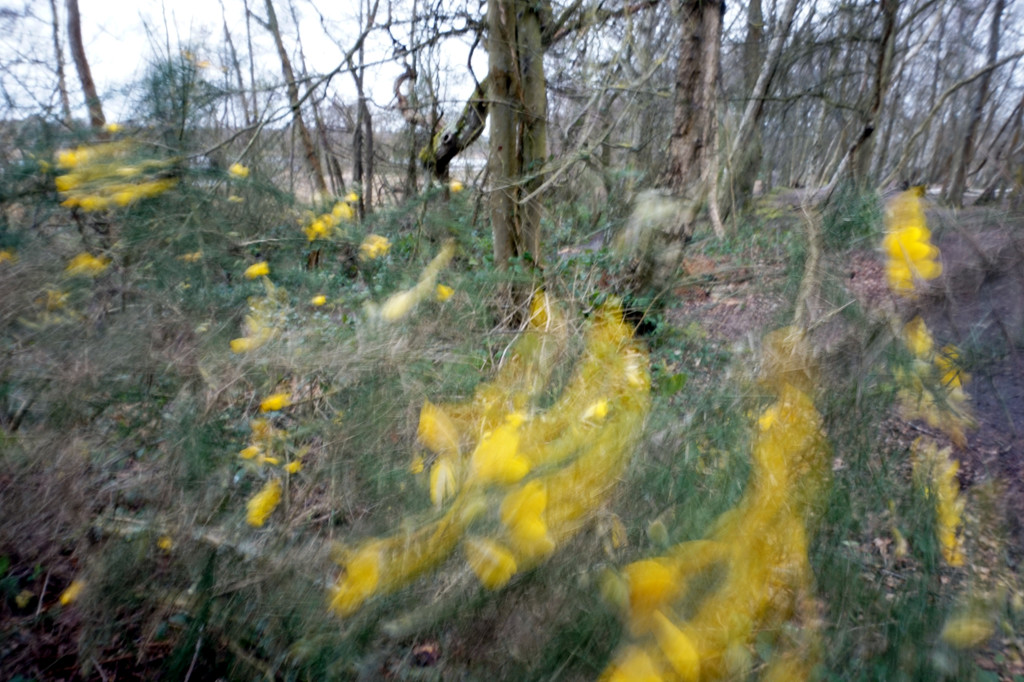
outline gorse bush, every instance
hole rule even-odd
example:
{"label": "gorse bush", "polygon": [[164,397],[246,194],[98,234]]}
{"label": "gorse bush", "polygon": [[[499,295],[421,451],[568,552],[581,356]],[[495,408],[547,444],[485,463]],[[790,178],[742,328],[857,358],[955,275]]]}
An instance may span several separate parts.
{"label": "gorse bush", "polygon": [[[885,347],[854,381],[831,369],[814,325],[777,326],[769,316],[742,341],[726,344],[664,300],[649,344],[623,319],[620,265],[603,249],[555,254],[520,331],[495,325],[509,277],[493,271],[487,233],[474,220],[473,188],[449,186],[450,202],[436,193],[356,219],[358,196],[322,197],[309,206],[273,186],[273,171],[255,150],[214,168],[195,164],[186,134],[170,150],[136,129],[108,132],[105,141],[64,140],[18,171],[46,190],[10,204],[0,246],[0,321],[4,326],[0,400],[4,527],[0,532],[1,621],[37,636],[79,643],[59,664],[60,674],[136,673],[141,676],[314,679],[853,679],[954,677],[971,666],[967,650],[992,636],[994,619],[960,588],[972,565],[971,502],[956,486],[957,465],[938,438],[901,449],[876,438],[892,407],[961,443],[972,424],[957,351],[936,343],[922,320],[887,316]],[[890,203],[881,250],[893,296],[911,297],[940,270],[916,193]],[[712,257],[772,259],[768,289],[786,286],[800,238],[788,233],[707,246]],[[605,225],[588,208],[565,207],[573,222],[560,239]],[[194,58],[182,57],[166,87],[200,88]],[[40,675],[45,651],[12,662],[13,674]],[[188,129],[203,117],[175,109],[159,115]]]}

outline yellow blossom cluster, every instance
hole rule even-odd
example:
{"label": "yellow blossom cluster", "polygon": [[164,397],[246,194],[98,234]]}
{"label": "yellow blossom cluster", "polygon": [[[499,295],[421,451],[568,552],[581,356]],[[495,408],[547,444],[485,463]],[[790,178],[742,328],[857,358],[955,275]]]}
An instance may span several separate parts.
{"label": "yellow blossom cluster", "polygon": [[[274,427],[271,421],[265,418],[258,418],[250,421],[251,437],[250,443],[238,453],[240,458],[255,465],[257,469],[267,466],[279,466],[289,474],[297,474],[302,468],[302,459],[309,448],[296,449],[288,444],[288,431]],[[268,482],[261,491],[247,502],[247,522],[254,526],[263,526],[280,500],[281,490],[281,481],[275,477]],[[290,394],[274,394],[261,402],[261,412],[281,409],[290,404]]]}
{"label": "yellow blossom cluster", "polygon": [[391,245],[389,240],[383,236],[375,234],[369,234],[364,239],[359,248],[360,256],[360,260],[373,260],[386,255],[389,250]]}
{"label": "yellow blossom cluster", "polygon": [[351,203],[358,200],[358,196],[353,194],[351,200],[348,196],[344,201],[336,202],[331,211],[316,216],[312,216],[306,223],[303,229],[309,242],[319,239],[327,239],[333,236],[342,222],[352,221],[356,215]]}
{"label": "yellow blossom cluster", "polygon": [[167,161],[155,159],[139,159],[135,146],[128,139],[75,148],[58,152],[57,167],[64,172],[55,178],[56,187],[63,198],[62,207],[78,207],[85,211],[101,211],[130,205],[140,200],[160,195],[175,186],[176,179],[163,176],[169,165]]}
{"label": "yellow blossom cluster", "polygon": [[7,262],[14,263],[18,259],[14,251],[9,249],[4,249],[0,251],[0,264]]}
{"label": "yellow blossom cluster", "polygon": [[936,353],[934,340],[922,317],[916,317],[903,327],[902,339],[914,358],[909,368],[898,368],[895,375],[900,388],[897,396],[902,416],[909,420],[920,419],[949,436],[952,441],[960,447],[966,444],[965,430],[974,425],[968,398],[962,384],[969,378],[959,368],[959,355],[955,347],[948,345]]}
{"label": "yellow blossom cluster", "polygon": [[232,177],[239,179],[244,179],[248,177],[250,172],[249,168],[241,164],[236,162],[229,167],[228,172]]}
{"label": "yellow blossom cluster", "polygon": [[962,566],[964,562],[962,526],[965,501],[959,494],[960,487],[957,478],[960,463],[951,457],[951,449],[947,447],[940,450],[933,441],[920,439],[914,443],[913,469],[915,480],[927,498],[933,501],[936,514],[936,531],[943,557],[950,566]]}
{"label": "yellow blossom cluster", "polygon": [[789,382],[788,377],[808,377],[809,354],[793,351],[803,347],[798,331],[782,330],[766,338],[766,355],[780,361],[769,367],[764,385],[776,392],[776,401],[762,411],[756,423],[750,480],[740,503],[717,519],[706,539],[684,542],[671,548],[665,555],[628,564],[620,575],[608,573],[602,591],[623,608],[630,635],[600,679],[605,682],[681,680],[747,679],[754,666],[754,640],[775,643],[775,650],[763,664],[761,679],[809,680],[817,651],[812,576],[807,553],[810,525],[819,512],[830,478],[829,453],[820,418],[803,380]]}
{"label": "yellow blossom cluster", "polygon": [[269,480],[260,491],[247,502],[247,523],[255,527],[262,527],[266,521],[280,502],[282,493],[282,486],[279,479],[274,478]]}
{"label": "yellow blossom cluster", "polygon": [[449,241],[423,270],[416,285],[406,290],[400,291],[391,296],[377,309],[371,306],[369,311],[372,315],[376,314],[385,321],[393,322],[405,316],[420,302],[428,297],[433,292],[436,298],[443,301],[452,294],[442,291],[436,283],[437,277],[442,269],[447,266],[454,254],[454,242]]}
{"label": "yellow blossom cluster", "polygon": [[931,233],[927,227],[921,201],[924,189],[919,187],[902,192],[889,201],[885,210],[886,233],[882,245],[887,259],[886,272],[889,286],[897,294],[908,295],[913,293],[917,281],[934,279],[942,273],[941,265],[938,261],[939,249],[930,242]]}
{"label": "yellow blossom cluster", "polygon": [[110,258],[100,258],[86,252],[77,255],[71,259],[65,269],[65,273],[70,276],[87,276],[94,277],[104,272],[109,266],[110,262]]}
{"label": "yellow blossom cluster", "polygon": [[265,263],[257,263],[246,271],[247,277],[250,270],[257,272],[252,277],[262,277],[265,293],[264,297],[251,297],[248,302],[249,310],[244,319],[243,328],[245,335],[230,341],[231,352],[241,353],[257,349],[275,336],[283,325],[286,294],[274,285],[266,275],[270,272]]}
{"label": "yellow blossom cluster", "polygon": [[[585,349],[569,381],[553,405],[541,410],[536,404],[566,346],[568,325],[543,292],[535,296],[529,326],[513,345],[494,379],[479,386],[469,402],[440,405],[427,401],[421,410],[417,438],[430,451],[429,494],[437,509],[436,516],[405,532],[370,540],[339,554],[343,571],[331,594],[331,608],[340,615],[350,615],[374,595],[391,592],[441,563],[459,547],[469,567],[485,588],[500,589],[516,574],[538,564],[579,531],[609,498],[639,435],[649,407],[650,382],[647,356],[633,339],[617,305],[611,303],[596,314],[584,336]],[[412,471],[426,472],[425,462],[418,457]]]}

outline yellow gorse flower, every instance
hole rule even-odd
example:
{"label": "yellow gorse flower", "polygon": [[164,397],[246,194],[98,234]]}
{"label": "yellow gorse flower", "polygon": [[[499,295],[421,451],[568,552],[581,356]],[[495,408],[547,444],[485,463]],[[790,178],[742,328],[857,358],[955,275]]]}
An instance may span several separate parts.
{"label": "yellow gorse flower", "polygon": [[325,304],[327,299],[325,295],[315,295],[310,301],[311,305],[318,307]]}
{"label": "yellow gorse flower", "polygon": [[374,594],[380,584],[381,574],[381,548],[379,544],[374,543],[362,548],[344,562],[344,574],[333,589],[331,599],[331,608],[343,616],[351,615],[368,598]]}
{"label": "yellow gorse flower", "polygon": [[[622,322],[621,309],[612,303],[599,310],[588,324],[584,339],[585,350],[557,401],[541,411],[536,406],[567,343],[568,325],[546,295],[540,294],[526,331],[512,345],[492,380],[479,385],[467,402],[439,405],[426,401],[421,409],[418,439],[436,455],[430,470],[430,497],[437,510],[435,518],[363,544],[380,555],[379,583],[370,591],[348,589],[349,580],[344,574],[339,583],[344,599],[334,610],[348,614],[373,595],[390,592],[442,563],[460,544],[473,571],[484,586],[497,590],[516,573],[538,564],[583,528],[609,498],[624,469],[633,445],[637,442],[650,402],[650,381],[647,357],[632,338],[632,328]],[[467,537],[466,531],[480,518],[492,519],[486,530]],[[599,419],[600,408],[589,409],[605,400],[608,411]]]}
{"label": "yellow gorse flower", "polygon": [[950,566],[962,566],[964,562],[962,527],[965,502],[959,494],[960,486],[956,477],[959,469],[959,461],[950,458],[952,450],[948,448],[939,449],[934,442],[918,440],[915,444],[913,466],[915,478],[927,497],[933,501],[936,514],[936,531],[943,557]]}
{"label": "yellow gorse flower", "polygon": [[99,258],[87,253],[80,253],[73,258],[68,264],[65,269],[65,273],[72,276],[80,275],[89,276],[96,276],[102,273],[109,267],[110,259],[106,258]]}
{"label": "yellow gorse flower", "polygon": [[247,502],[247,524],[256,527],[262,527],[280,502],[282,494],[282,486],[279,479],[270,479],[261,490]]}
{"label": "yellow gorse flower", "polygon": [[887,258],[886,269],[887,278],[890,288],[898,294],[912,294],[917,280],[929,280],[938,277],[942,271],[941,265],[938,261],[939,249],[930,243],[931,234],[927,227],[921,201],[922,192],[919,187],[898,194],[890,200],[885,210],[886,233],[882,246]]}
{"label": "yellow gorse flower", "polygon": [[98,211],[127,206],[139,200],[158,196],[176,185],[177,179],[162,176],[170,162],[164,160],[148,159],[139,160],[134,144],[127,139],[57,152],[57,168],[65,172],[55,178],[55,187],[63,196],[62,206],[73,208],[78,207],[85,211]]}
{"label": "yellow gorse flower", "polygon": [[439,302],[444,302],[451,298],[454,293],[454,289],[452,287],[442,284],[437,284],[435,296]]}
{"label": "yellow gorse flower", "polygon": [[368,234],[359,247],[360,254],[360,258],[364,260],[373,260],[385,255],[389,250],[391,245],[389,240],[383,236],[375,234]]}
{"label": "yellow gorse flower", "polygon": [[15,262],[17,258],[13,250],[5,249],[0,250],[0,264],[7,262]]}
{"label": "yellow gorse flower", "polygon": [[254,279],[258,277],[270,275],[269,264],[265,261],[261,261],[248,266],[244,272],[245,279]]}
{"label": "yellow gorse flower", "polygon": [[380,307],[379,314],[382,319],[389,322],[395,321],[405,316],[421,301],[428,297],[434,289],[440,270],[445,267],[454,255],[454,242],[448,242],[424,269],[416,285],[409,289],[393,294]]}
{"label": "yellow gorse flower", "polygon": [[60,604],[65,605],[72,603],[79,598],[84,589],[86,584],[83,580],[75,579],[70,584],[61,594],[59,598]]}
{"label": "yellow gorse flower", "polygon": [[287,406],[291,405],[291,397],[289,393],[275,393],[262,400],[259,407],[261,412],[277,411],[282,409]]}
{"label": "yellow gorse flower", "polygon": [[467,538],[463,545],[467,561],[482,585],[488,589],[495,590],[504,586],[516,572],[517,568],[515,557],[505,548],[493,540],[482,538]]}
{"label": "yellow gorse flower", "polygon": [[[756,640],[777,634],[781,644],[797,636],[796,651],[811,649],[816,633],[810,619],[787,626],[787,622],[801,616],[800,605],[814,602],[807,548],[808,523],[818,514],[830,476],[830,460],[820,418],[807,391],[813,383],[809,348],[802,335],[793,330],[781,330],[765,337],[765,386],[776,392],[776,400],[759,414],[751,454],[752,472],[741,501],[712,524],[713,530],[705,539],[680,543],[661,556],[632,562],[623,571],[627,596],[622,600],[613,580],[607,581],[606,594],[624,603],[630,638],[600,679],[621,680],[647,677],[676,680],[729,679],[741,676],[743,661]],[[784,645],[766,664],[781,679],[806,679],[813,665],[794,666]],[[695,579],[702,586],[696,594],[691,590]]]}
{"label": "yellow gorse flower", "polygon": [[237,162],[230,166],[228,170],[229,174],[236,178],[242,179],[247,178],[250,172],[249,168]]}
{"label": "yellow gorse flower", "polygon": [[458,193],[464,190],[464,185],[461,181],[457,180],[451,180],[449,184],[449,188],[452,193]]}

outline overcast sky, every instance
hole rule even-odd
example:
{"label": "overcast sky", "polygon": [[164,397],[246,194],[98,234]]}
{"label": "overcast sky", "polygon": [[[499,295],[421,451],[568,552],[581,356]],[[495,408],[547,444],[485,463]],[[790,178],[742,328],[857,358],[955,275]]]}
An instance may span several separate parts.
{"label": "overcast sky", "polygon": [[[128,115],[129,85],[138,82],[152,62],[167,56],[168,43],[173,54],[186,46],[197,47],[197,60],[211,62],[210,79],[220,79],[225,18],[242,61],[247,51],[244,0],[223,0],[223,11],[220,0],[144,0],[114,4],[108,0],[79,0],[85,49],[109,120],[119,120]],[[2,79],[5,98],[31,110],[43,103],[55,103],[53,74],[38,64],[52,64],[54,52],[49,1],[45,0],[0,0],[0,50],[4,59]],[[356,0],[295,0],[307,68],[312,72],[325,73],[337,67],[357,36]],[[377,62],[367,80],[374,103],[382,108],[391,105],[393,84],[403,67],[392,59],[390,39],[378,33],[367,45],[366,62]],[[449,41],[440,58],[454,73],[451,98],[461,102],[473,88],[464,74],[468,47],[457,41]],[[280,67],[270,34],[257,23],[252,21],[253,50],[259,72],[280,82]],[[70,96],[77,115],[85,117],[76,72],[68,54],[64,0],[57,0]],[[296,31],[287,2],[276,0],[275,7],[287,43],[298,66]],[[354,100],[354,88],[350,75],[342,73],[332,81],[332,92],[346,101]],[[248,0],[256,15],[265,16],[263,0]],[[400,32],[407,29],[398,27],[395,38],[406,39]],[[486,66],[477,63],[478,74]]]}

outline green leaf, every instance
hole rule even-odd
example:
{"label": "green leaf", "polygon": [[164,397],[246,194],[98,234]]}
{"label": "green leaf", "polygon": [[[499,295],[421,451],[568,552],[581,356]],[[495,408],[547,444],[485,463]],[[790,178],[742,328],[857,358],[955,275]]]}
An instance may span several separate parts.
{"label": "green leaf", "polygon": [[688,375],[684,373],[678,373],[666,377],[660,380],[658,388],[661,395],[666,396],[672,395],[682,390],[685,386],[688,379]]}

